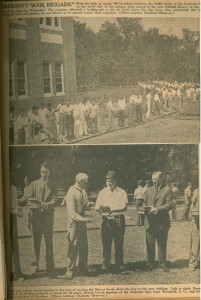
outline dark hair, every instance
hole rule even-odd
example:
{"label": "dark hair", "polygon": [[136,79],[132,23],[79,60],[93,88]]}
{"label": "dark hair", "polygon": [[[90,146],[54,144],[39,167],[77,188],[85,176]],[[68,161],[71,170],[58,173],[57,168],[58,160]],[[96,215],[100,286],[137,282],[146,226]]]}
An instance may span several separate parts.
{"label": "dark hair", "polygon": [[41,165],[41,167],[43,167],[49,170],[50,170],[50,166],[49,163],[45,162],[42,162]]}

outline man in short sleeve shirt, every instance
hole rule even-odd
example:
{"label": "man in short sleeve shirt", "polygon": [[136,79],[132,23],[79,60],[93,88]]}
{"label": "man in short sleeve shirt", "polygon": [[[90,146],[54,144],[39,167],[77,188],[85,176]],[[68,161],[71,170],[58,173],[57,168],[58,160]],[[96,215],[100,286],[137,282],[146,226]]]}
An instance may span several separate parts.
{"label": "man in short sleeve shirt", "polygon": [[98,196],[96,203],[95,209],[99,211],[102,215],[102,219],[101,232],[103,247],[103,263],[102,270],[107,271],[110,269],[111,257],[111,250],[112,242],[114,239],[115,253],[115,266],[117,270],[124,270],[123,261],[123,246],[125,230],[125,220],[124,213],[126,210],[128,201],[126,192],[124,190],[117,186],[117,177],[115,171],[108,171],[106,178],[106,183],[107,187],[101,190]]}

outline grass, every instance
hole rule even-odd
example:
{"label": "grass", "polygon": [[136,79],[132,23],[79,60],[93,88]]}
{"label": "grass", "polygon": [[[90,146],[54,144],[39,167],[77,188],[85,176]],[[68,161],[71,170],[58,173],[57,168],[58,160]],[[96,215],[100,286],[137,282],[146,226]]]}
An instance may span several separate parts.
{"label": "grass", "polygon": [[[185,221],[177,222],[173,222],[169,232],[168,243],[168,250],[167,259],[170,272],[166,273],[159,269],[154,269],[151,274],[145,270],[146,256],[145,233],[144,228],[134,226],[136,219],[136,214],[134,209],[130,208],[125,215],[134,219],[126,219],[127,224],[126,229],[124,245],[124,262],[126,267],[126,271],[120,274],[111,273],[105,274],[101,272],[102,258],[102,245],[100,231],[100,224],[101,220],[98,212],[92,211],[93,221],[90,225],[88,231],[89,253],[88,262],[91,273],[90,277],[85,276],[73,278],[71,282],[59,279],[54,279],[50,281],[47,277],[45,270],[45,252],[44,241],[42,241],[40,259],[40,267],[41,271],[36,276],[30,275],[30,271],[29,267],[31,262],[32,242],[30,237],[22,238],[19,239],[21,264],[22,270],[26,275],[26,279],[23,283],[14,282],[14,286],[28,286],[49,285],[53,286],[80,285],[84,286],[89,285],[117,285],[126,284],[130,285],[167,284],[199,284],[199,271],[193,272],[189,270],[188,265],[190,242],[191,222]],[[56,214],[55,225],[57,230],[54,234],[54,250],[56,273],[58,275],[64,274],[66,270],[67,258],[67,244],[66,225],[65,208]],[[178,205],[178,217],[180,218],[183,207]],[[114,263],[114,248],[112,251],[112,263]]]}

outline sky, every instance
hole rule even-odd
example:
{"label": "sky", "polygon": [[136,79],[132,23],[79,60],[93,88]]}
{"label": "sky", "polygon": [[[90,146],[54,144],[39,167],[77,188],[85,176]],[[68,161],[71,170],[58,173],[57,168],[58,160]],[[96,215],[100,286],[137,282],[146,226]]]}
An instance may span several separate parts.
{"label": "sky", "polygon": [[[199,18],[194,18],[184,17],[186,18],[178,17],[180,18],[167,17],[163,18],[155,17],[151,18],[147,17],[145,18],[141,18],[142,20],[142,24],[145,30],[146,29],[153,28],[154,27],[159,29],[159,34],[164,34],[177,35],[178,37],[182,37],[182,29],[189,29],[195,31],[199,31]],[[99,17],[93,18],[95,17],[90,17],[86,18],[75,18],[80,22],[86,23],[89,26],[96,32],[100,29],[102,23],[103,23],[107,20],[111,22],[116,22],[116,18],[111,18]]]}

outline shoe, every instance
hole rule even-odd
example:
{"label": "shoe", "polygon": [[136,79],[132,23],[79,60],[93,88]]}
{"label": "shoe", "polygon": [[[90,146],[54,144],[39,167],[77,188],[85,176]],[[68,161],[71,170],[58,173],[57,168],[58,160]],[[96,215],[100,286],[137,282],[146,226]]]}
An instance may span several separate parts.
{"label": "shoe", "polygon": [[14,274],[14,280],[15,280],[19,282],[23,282],[25,280],[23,274],[22,273],[20,274]]}
{"label": "shoe", "polygon": [[124,265],[120,265],[122,266],[119,266],[119,270],[122,272],[126,270],[125,266]]}
{"label": "shoe", "polygon": [[39,271],[39,265],[37,263],[33,262],[31,264],[32,274],[37,274]]}
{"label": "shoe", "polygon": [[68,272],[63,275],[58,276],[57,278],[67,280],[72,280],[73,278],[73,273],[72,272]]}
{"label": "shoe", "polygon": [[24,278],[21,274],[20,276],[15,279],[19,282],[24,282],[25,279]]}
{"label": "shoe", "polygon": [[101,269],[101,270],[105,272],[109,272],[110,270],[109,266],[103,265]]}
{"label": "shoe", "polygon": [[153,265],[149,265],[148,263],[147,267],[147,271],[150,272],[154,270],[154,266]]}
{"label": "shoe", "polygon": [[168,268],[165,266],[160,266],[159,268],[163,270],[165,272],[169,272],[169,268]]}
{"label": "shoe", "polygon": [[56,279],[58,277],[53,273],[48,273],[48,278],[51,279]]}

